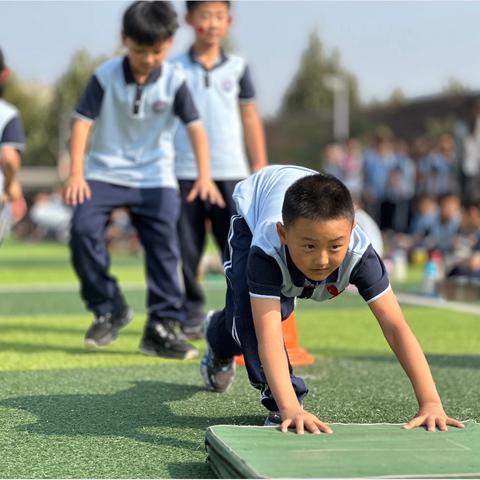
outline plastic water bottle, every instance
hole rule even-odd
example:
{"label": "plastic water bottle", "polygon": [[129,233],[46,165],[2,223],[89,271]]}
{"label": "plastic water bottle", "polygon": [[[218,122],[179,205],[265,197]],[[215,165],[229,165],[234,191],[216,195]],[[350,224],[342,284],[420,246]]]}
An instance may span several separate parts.
{"label": "plastic water bottle", "polygon": [[423,277],[422,291],[424,295],[431,296],[437,296],[437,284],[439,273],[438,266],[436,262],[431,259],[429,259],[426,263],[424,268]]}

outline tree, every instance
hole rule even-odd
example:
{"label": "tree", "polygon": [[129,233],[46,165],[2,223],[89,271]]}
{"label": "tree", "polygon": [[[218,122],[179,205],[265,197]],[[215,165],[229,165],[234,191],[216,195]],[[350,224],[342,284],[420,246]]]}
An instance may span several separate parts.
{"label": "tree", "polygon": [[16,106],[20,112],[26,135],[26,149],[22,159],[23,165],[35,165],[42,164],[49,155],[44,128],[48,116],[47,112],[50,104],[52,94],[51,89],[47,87],[21,81],[14,73],[13,73],[6,86],[5,97],[6,100]]}
{"label": "tree", "polygon": [[342,77],[346,83],[348,88],[351,107],[356,108],[358,104],[358,90],[356,78],[340,64],[340,53],[335,49],[330,56],[325,53],[317,31],[315,30],[310,35],[308,45],[302,56],[300,67],[287,90],[283,100],[281,115],[289,115],[327,112],[331,112],[333,105],[333,93],[328,84],[328,79],[333,76]]}
{"label": "tree", "polygon": [[48,149],[50,153],[50,159],[49,164],[56,164],[64,154],[67,148],[68,134],[70,124],[71,116],[77,103],[97,65],[106,59],[103,57],[93,58],[87,51],[82,49],[75,53],[66,71],[56,83],[54,89],[53,98],[50,106],[48,119],[46,127],[48,142]]}

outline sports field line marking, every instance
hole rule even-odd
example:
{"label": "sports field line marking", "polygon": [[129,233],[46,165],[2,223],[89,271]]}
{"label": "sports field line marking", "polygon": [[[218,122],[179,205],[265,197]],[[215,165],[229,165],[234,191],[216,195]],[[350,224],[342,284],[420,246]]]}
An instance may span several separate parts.
{"label": "sports field line marking", "polygon": [[463,313],[480,314],[480,305],[478,305],[462,302],[449,301],[441,299],[430,298],[419,295],[402,293],[396,293],[396,297],[400,303],[410,304],[418,306],[422,306],[434,308],[438,308],[450,310]]}

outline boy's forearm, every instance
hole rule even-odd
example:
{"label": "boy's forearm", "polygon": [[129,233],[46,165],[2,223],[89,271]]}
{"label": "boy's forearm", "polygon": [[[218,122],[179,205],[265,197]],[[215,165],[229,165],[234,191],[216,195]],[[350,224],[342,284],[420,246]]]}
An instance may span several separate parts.
{"label": "boy's forearm", "polygon": [[211,177],[208,144],[208,140],[203,126],[200,122],[196,122],[188,126],[187,130],[194,153],[197,164],[198,177],[203,179]]}
{"label": "boy's forearm", "polygon": [[251,302],[258,347],[258,352],[268,385],[271,391],[279,409],[282,410],[298,407],[299,403],[291,382],[287,357],[285,351],[279,301],[272,299],[256,299],[252,298]]}
{"label": "boy's forearm", "polygon": [[245,141],[253,172],[256,172],[268,164],[266,145],[265,134],[262,122],[257,112],[254,104],[246,104],[241,107],[243,128],[244,130]]}
{"label": "boy's forearm", "polygon": [[18,172],[20,167],[21,159],[20,155],[17,150],[12,147],[2,147],[0,154],[0,169],[2,170],[5,180],[5,184],[7,191],[9,186],[14,180]]}
{"label": "boy's forearm", "polygon": [[70,164],[70,177],[84,177],[84,161],[88,140],[89,135],[91,128],[91,124],[85,121],[77,119],[73,122],[71,133],[70,144],[69,146],[71,163]]}

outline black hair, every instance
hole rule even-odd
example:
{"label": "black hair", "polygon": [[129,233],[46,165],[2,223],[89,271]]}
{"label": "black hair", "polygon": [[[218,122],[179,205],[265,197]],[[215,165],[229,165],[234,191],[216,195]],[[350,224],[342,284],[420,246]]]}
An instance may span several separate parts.
{"label": "black hair", "polygon": [[125,36],[142,45],[152,45],[155,43],[167,40],[173,36],[178,27],[177,15],[175,10],[171,3],[167,1],[145,1],[141,0],[133,3],[128,7],[123,16],[122,32]]}
{"label": "black hair", "polygon": [[283,222],[286,228],[300,218],[305,218],[311,220],[329,220],[341,218],[347,218],[353,225],[355,213],[352,198],[350,192],[344,184],[334,176],[325,174],[317,174],[304,177],[298,180],[288,188],[285,194],[282,210]]}
{"label": "black hair", "polygon": [[[195,0],[193,1],[185,1],[186,5],[187,13],[191,14],[195,11],[198,6],[201,5],[202,1],[206,1],[204,0]],[[221,2],[226,4],[228,9],[230,10],[231,5],[231,1],[223,1]],[[216,1],[221,1],[219,0],[213,0]]]}
{"label": "black hair", "polygon": [[[0,72],[7,68],[6,67],[5,61],[2,49],[0,47]],[[4,82],[0,82],[0,98],[4,98],[3,97],[5,93],[5,84]]]}

